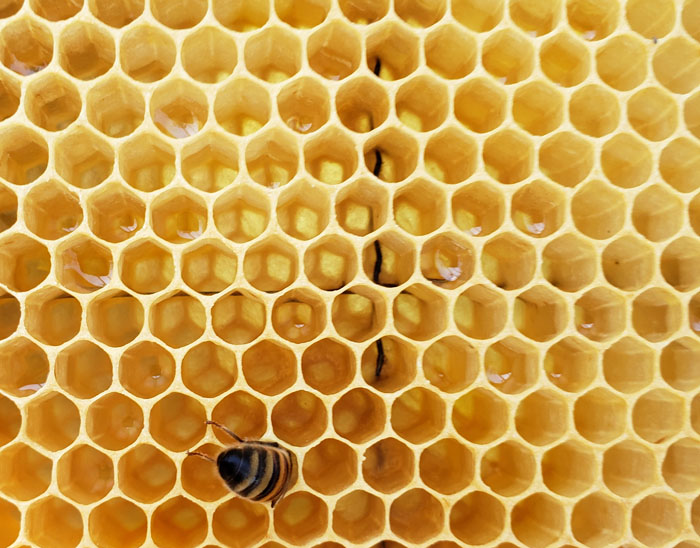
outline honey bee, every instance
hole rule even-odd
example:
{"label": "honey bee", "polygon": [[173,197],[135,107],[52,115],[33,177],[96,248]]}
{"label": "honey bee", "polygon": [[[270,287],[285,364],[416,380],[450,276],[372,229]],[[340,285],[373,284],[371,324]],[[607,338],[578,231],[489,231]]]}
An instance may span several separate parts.
{"label": "honey bee", "polygon": [[215,459],[201,452],[188,451],[187,455],[200,457],[217,465],[218,473],[230,489],[239,496],[257,502],[270,502],[273,508],[296,481],[295,460],[292,452],[275,442],[251,441],[242,439],[229,429],[215,421],[206,421],[206,423],[218,428],[236,441],[235,445],[221,452]]}

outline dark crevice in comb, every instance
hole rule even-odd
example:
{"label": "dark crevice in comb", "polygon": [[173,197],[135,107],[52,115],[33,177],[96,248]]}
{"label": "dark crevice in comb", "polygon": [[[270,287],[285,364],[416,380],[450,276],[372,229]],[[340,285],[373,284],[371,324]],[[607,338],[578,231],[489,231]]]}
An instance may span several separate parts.
{"label": "dark crevice in comb", "polygon": [[379,57],[377,57],[375,63],[373,70],[373,72],[378,78],[381,70],[381,61]]}
{"label": "dark crevice in comb", "polygon": [[373,175],[379,178],[383,162],[382,156],[381,153],[378,148],[374,148],[375,158],[375,164],[373,170]]}
{"label": "dark crevice in comb", "polygon": [[385,353],[382,338],[376,340],[377,352],[377,356],[375,370],[375,378],[379,377],[385,362]]}
{"label": "dark crevice in comb", "polygon": [[379,278],[381,272],[383,259],[380,242],[377,240],[374,241],[374,246],[376,257],[375,263],[374,265],[372,281],[377,284],[381,285]]}

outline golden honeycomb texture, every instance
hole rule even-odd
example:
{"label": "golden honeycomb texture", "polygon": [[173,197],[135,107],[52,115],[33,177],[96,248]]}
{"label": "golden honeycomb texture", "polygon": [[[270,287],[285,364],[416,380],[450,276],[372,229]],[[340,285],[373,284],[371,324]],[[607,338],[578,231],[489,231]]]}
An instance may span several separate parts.
{"label": "golden honeycomb texture", "polygon": [[[0,547],[382,547],[700,547],[700,0],[0,0]],[[185,453],[197,449],[213,456],[231,441],[205,425],[207,419],[223,423],[244,438],[276,440],[295,452],[299,480],[275,509],[231,495],[209,462]]]}

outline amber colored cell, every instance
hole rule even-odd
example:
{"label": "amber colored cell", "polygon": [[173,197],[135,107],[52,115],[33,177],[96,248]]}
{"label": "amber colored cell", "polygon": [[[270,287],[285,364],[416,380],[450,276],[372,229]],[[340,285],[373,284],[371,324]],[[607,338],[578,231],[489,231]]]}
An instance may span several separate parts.
{"label": "amber colored cell", "polygon": [[402,285],[411,277],[415,269],[416,257],[415,247],[408,238],[395,232],[382,233],[374,242],[366,244],[362,254],[363,270],[367,277],[375,284],[385,287],[394,287]]}
{"label": "amber colored cell", "polygon": [[[450,529],[455,536],[468,545],[480,545],[488,543],[498,537],[504,529],[505,521],[505,509],[503,505],[498,499],[487,493],[478,491],[474,491],[467,494],[455,503],[450,512]],[[444,541],[433,546],[440,546],[451,547],[451,543]]]}
{"label": "amber colored cell", "polygon": [[270,221],[270,206],[267,196],[248,185],[238,187],[220,196],[214,204],[213,214],[214,222],[218,231],[226,238],[238,243],[247,242],[256,238],[264,231]]}
{"label": "amber colored cell", "polygon": [[244,32],[255,30],[263,26],[268,19],[269,15],[269,2],[257,3],[251,3],[244,0],[213,0],[212,5],[213,14],[220,23],[227,28],[235,31]]}
{"label": "amber colored cell", "polygon": [[123,449],[132,444],[142,431],[144,422],[142,409],[131,399],[119,393],[109,393],[94,401],[87,410],[86,423],[86,430],[91,439],[103,448],[113,451]]}
{"label": "amber colored cell", "polygon": [[446,79],[458,79],[464,77],[474,70],[476,62],[476,42],[470,34],[458,26],[451,23],[438,26],[426,36],[424,45],[426,64],[439,76]]}
{"label": "amber colored cell", "polygon": [[184,282],[198,293],[207,295],[221,292],[231,285],[235,279],[237,268],[237,259],[227,246],[215,240],[200,244],[196,244],[184,252],[181,259],[181,275]]}
{"label": "amber colored cell", "polygon": [[114,484],[114,472],[112,462],[108,456],[89,445],[79,445],[62,455],[57,464],[57,471],[58,487],[64,495],[81,504],[87,504],[95,502],[103,498],[112,488]]}
{"label": "amber colored cell", "polygon": [[593,167],[593,147],[589,141],[572,132],[561,132],[550,137],[541,144],[539,152],[539,167],[545,175],[554,181],[565,187],[574,187],[585,179]]}
{"label": "amber colored cell", "polygon": [[152,83],[160,80],[170,73],[174,65],[176,57],[176,46],[172,38],[164,31],[155,26],[142,24],[129,29],[122,35],[119,48],[121,68],[128,76],[137,81],[145,83]]}
{"label": "amber colored cell", "polygon": [[511,511],[511,527],[514,535],[527,546],[534,547],[544,547],[553,543],[563,535],[566,521],[565,512],[561,503],[546,493],[535,493],[517,503]]}
{"label": "amber colored cell", "polygon": [[21,309],[20,302],[13,296],[3,291],[0,294],[0,340],[10,337],[11,335],[15,333],[19,324],[21,315]]}
{"label": "amber colored cell", "polygon": [[236,290],[218,300],[211,309],[212,319],[212,326],[216,334],[224,340],[232,344],[245,344],[253,341],[263,332],[266,322],[264,303],[257,296],[246,291]]}
{"label": "amber colored cell", "polygon": [[445,392],[450,393],[460,392],[475,380],[479,370],[477,350],[467,342],[458,336],[447,336],[431,344],[425,351],[422,358],[423,371],[426,378],[432,385]]}
{"label": "amber colored cell", "polygon": [[319,181],[329,185],[341,184],[353,175],[357,169],[358,165],[356,148],[346,133],[338,128],[330,127],[306,143],[304,147],[304,164],[307,173]]}
{"label": "amber colored cell", "polygon": [[700,451],[700,443],[696,440],[692,438],[682,438],[671,445],[666,452],[662,467],[662,472],[664,479],[669,486],[674,490],[682,493],[696,491],[700,485],[700,468],[697,466],[700,461],[698,458]]}
{"label": "amber colored cell", "polygon": [[688,322],[692,330],[696,333],[700,333],[700,297],[696,295],[688,302]]}
{"label": "amber colored cell", "polygon": [[269,517],[265,508],[261,505],[239,498],[234,498],[217,507],[213,515],[211,524],[214,535],[218,540],[228,546],[239,548],[251,546],[264,538],[269,526]]}
{"label": "amber colored cell", "polygon": [[276,217],[283,231],[291,236],[301,240],[307,240],[319,235],[325,228],[329,221],[328,211],[330,207],[328,195],[325,188],[318,185],[310,184],[305,181],[300,182],[285,189],[280,196],[277,205],[277,213]]}
{"label": "amber colored cell", "polygon": [[692,91],[700,84],[697,68],[700,64],[700,44],[681,35],[667,39],[655,51],[652,64],[657,81],[671,92],[679,94],[684,94]]}
{"label": "amber colored cell", "polygon": [[19,107],[21,92],[21,88],[19,82],[8,74],[2,74],[0,77],[0,121],[2,121],[13,116]]}
{"label": "amber colored cell", "polygon": [[670,494],[662,493],[656,493],[649,495],[636,504],[632,510],[630,519],[632,532],[635,537],[647,546],[660,546],[676,538],[680,533],[685,524],[684,508],[678,500]]}
{"label": "amber colored cell", "polygon": [[420,477],[427,486],[443,494],[449,495],[458,492],[463,489],[472,481],[474,474],[474,458],[472,452],[462,444],[453,438],[445,438],[434,443],[423,450],[420,457],[419,466]]}
{"label": "amber colored cell", "polygon": [[328,526],[328,507],[323,500],[307,492],[298,491],[284,497],[274,509],[274,528],[280,538],[296,545],[304,544],[324,535]]}
{"label": "amber colored cell", "polygon": [[394,220],[403,230],[415,236],[421,236],[435,231],[444,223],[446,215],[446,206],[444,198],[439,189],[430,183],[419,179],[403,187],[394,195],[393,206]]}
{"label": "amber colored cell", "polygon": [[672,141],[663,149],[659,158],[659,170],[663,179],[677,191],[685,193],[697,190],[700,186],[700,178],[697,174],[698,166],[700,166],[698,159],[698,154],[700,154],[700,147],[692,139],[681,137]]}
{"label": "amber colored cell", "polygon": [[69,80],[56,74],[48,74],[32,81],[26,89],[25,100],[25,113],[32,123],[41,128],[51,132],[60,131],[70,126],[79,116],[82,106],[81,98],[77,87]]}
{"label": "amber colored cell", "polygon": [[648,52],[647,45],[637,37],[629,34],[618,34],[607,41],[596,51],[596,66],[599,77],[607,84],[618,91],[628,91],[640,85],[647,78]]}
{"label": "amber colored cell", "polygon": [[485,133],[491,131],[501,125],[506,115],[506,93],[491,80],[484,78],[477,78],[464,83],[456,90],[454,98],[454,115],[469,130],[479,133]]}
{"label": "amber colored cell", "polygon": [[[24,222],[31,231],[42,239],[55,240],[67,235],[76,230],[83,220],[83,214],[78,197],[61,183],[55,179],[33,187],[24,199]],[[0,219],[4,216],[0,211]]]}
{"label": "amber colored cell", "polygon": [[515,427],[520,436],[532,445],[541,446],[550,444],[562,437],[567,432],[569,425],[567,403],[557,392],[545,389],[531,393],[521,401],[515,414]]}
{"label": "amber colored cell", "polygon": [[[223,398],[212,411],[212,419],[230,428],[244,439],[259,439],[267,429],[267,412],[263,403],[248,392],[236,391]],[[228,446],[231,442],[231,438],[215,429],[214,433],[218,440]]]}
{"label": "amber colored cell", "polygon": [[398,90],[395,99],[396,114],[400,121],[406,126],[416,131],[432,131],[443,124],[449,112],[449,102],[448,89],[440,82],[431,76],[423,75],[414,78],[403,84]]}
{"label": "amber colored cell", "polygon": [[447,303],[444,297],[431,288],[416,284],[406,288],[398,294],[394,300],[392,308],[394,326],[401,334],[414,340],[428,340],[440,334],[447,326]]}
{"label": "amber colored cell", "polygon": [[513,117],[520,127],[534,135],[544,135],[553,131],[562,124],[564,110],[562,94],[552,86],[544,82],[531,82],[520,87],[514,92],[512,111]]}
{"label": "amber colored cell", "polygon": [[[338,335],[354,342],[361,342],[369,339],[377,334],[384,326],[387,314],[386,304],[380,294],[367,286],[355,286],[339,294],[333,301],[331,312],[332,322]],[[433,330],[433,325],[428,327]]]}
{"label": "amber colored cell", "polygon": [[355,388],[345,393],[333,406],[333,427],[339,435],[353,443],[363,443],[372,439],[382,433],[386,425],[387,411],[384,401],[369,391],[363,388]]}
{"label": "amber colored cell", "polygon": [[534,286],[518,296],[515,301],[513,312],[515,326],[525,336],[533,340],[541,342],[549,340],[563,331],[568,321],[565,303],[560,296],[544,286]]}
{"label": "amber colored cell", "polygon": [[626,427],[627,417],[627,406],[625,400],[604,388],[594,388],[575,401],[573,416],[576,429],[584,438],[592,442],[600,444],[612,441],[621,435]]}
{"label": "amber colored cell", "polygon": [[153,0],[150,4],[151,13],[160,22],[166,26],[175,29],[183,29],[192,27],[197,25],[207,12],[207,4],[206,0],[197,0],[193,1],[179,0]]}
{"label": "amber colored cell", "polygon": [[515,337],[510,336],[488,347],[484,355],[484,367],[487,379],[496,388],[506,394],[514,394],[519,393],[533,385],[537,378],[537,367],[538,357],[536,347]]}
{"label": "amber colored cell", "polygon": [[118,150],[119,170],[122,177],[131,187],[144,192],[152,192],[168,185],[172,180],[175,174],[175,152],[163,139],[151,134],[139,134],[124,142]]}
{"label": "amber colored cell", "polygon": [[549,490],[557,494],[569,497],[577,496],[590,488],[596,480],[597,468],[595,455],[591,448],[584,443],[577,441],[567,441],[549,450],[543,455],[541,463],[543,481]]}
{"label": "amber colored cell", "polygon": [[[419,156],[418,144],[414,138],[404,130],[397,128],[388,128],[366,141],[363,151],[365,169],[381,181],[392,183],[400,182],[406,179],[415,171]],[[344,146],[349,150],[355,147]],[[349,157],[346,162],[352,161]]]}
{"label": "amber colored cell", "polygon": [[485,181],[477,181],[466,186],[455,193],[452,199],[452,215],[455,223],[459,229],[474,236],[484,236],[492,233],[500,227],[504,220],[505,212],[505,206],[503,195],[496,187]]}
{"label": "amber colored cell", "polygon": [[373,488],[383,493],[393,493],[409,484],[413,477],[415,461],[413,451],[401,441],[391,438],[386,438],[375,443],[366,449],[362,459],[362,474],[365,481]]}
{"label": "amber colored cell", "polygon": [[624,506],[620,501],[601,493],[594,493],[578,501],[572,510],[571,526],[574,537],[587,546],[596,548],[610,545],[610,543],[617,541],[622,537],[625,531],[627,518]]}
{"label": "amber colored cell", "polygon": [[105,181],[113,171],[114,165],[114,152],[107,142],[92,131],[80,126],[69,133],[56,142],[55,148],[56,160],[56,171],[64,180],[80,189],[87,189],[95,187]]}
{"label": "amber colored cell", "polygon": [[[228,495],[230,491],[222,479],[218,472],[218,467],[214,465],[210,462],[198,456],[188,456],[182,461],[181,474],[181,479],[182,487],[191,495],[198,499],[208,502],[214,502]],[[212,444],[194,447],[194,450],[210,457],[216,459],[221,450],[219,446]]]}
{"label": "amber colored cell", "polygon": [[88,6],[93,15],[101,21],[112,27],[119,28],[125,26],[140,16],[144,10],[144,0],[119,0],[115,2],[114,0],[88,0]]}
{"label": "amber colored cell", "polygon": [[44,0],[30,0],[29,5],[34,12],[41,17],[50,21],[58,21],[70,18],[77,14],[82,8],[83,4],[83,0],[60,0],[56,1]]}
{"label": "amber colored cell", "polygon": [[44,350],[28,339],[21,337],[4,342],[0,348],[0,361],[5,364],[10,364],[0,369],[0,388],[15,397],[31,396],[42,388],[46,382],[49,371],[49,362]]}
{"label": "amber colored cell", "polygon": [[287,395],[278,402],[272,410],[270,416],[272,427],[276,437],[293,446],[304,446],[310,444],[324,433],[327,426],[327,418],[326,409],[322,401],[312,393],[304,391],[298,391]]}
{"label": "amber colored cell", "polygon": [[354,449],[342,442],[334,439],[325,439],[307,451],[303,462],[302,471],[305,483],[314,490],[325,495],[333,495],[342,491],[354,482],[358,473],[357,458]]}
{"label": "amber colored cell", "polygon": [[460,286],[470,279],[474,273],[475,253],[470,243],[456,234],[445,233],[434,237],[423,245],[420,254],[420,263],[422,275],[436,286],[447,289],[452,289]]}
{"label": "amber colored cell", "polygon": [[542,253],[542,273],[545,279],[556,288],[569,292],[574,292],[582,289],[594,281],[597,269],[597,259],[595,249],[589,242],[573,234],[566,234],[547,243]]}
{"label": "amber colored cell", "polygon": [[589,75],[591,62],[588,50],[582,42],[571,34],[567,33],[559,33],[546,40],[540,48],[540,65],[544,73],[553,83],[568,87],[574,86],[582,82]]}
{"label": "amber colored cell", "polygon": [[452,15],[457,21],[471,30],[477,32],[485,32],[490,30],[497,25],[502,18],[504,13],[504,4],[503,0],[453,0],[452,5]]}
{"label": "amber colored cell", "polygon": [[661,256],[660,265],[661,272],[664,278],[675,290],[683,292],[692,290],[696,288],[700,285],[700,278],[696,275],[697,267],[696,263],[700,260],[700,243],[695,239],[688,237],[680,237],[665,248]]}
{"label": "amber colored cell", "polygon": [[632,323],[635,330],[639,335],[652,342],[658,342],[666,339],[672,335],[680,328],[682,320],[681,304],[673,293],[661,288],[651,288],[637,296],[632,304]]}
{"label": "amber colored cell", "polygon": [[640,90],[627,100],[627,106],[628,120],[638,134],[651,141],[660,141],[670,136],[676,129],[678,122],[678,107],[672,96],[658,87],[650,87]]}
{"label": "amber colored cell", "polygon": [[577,337],[569,336],[560,340],[549,348],[544,357],[544,371],[550,382],[559,388],[568,392],[579,392],[585,389],[593,380],[597,373],[597,350],[583,339]]}
{"label": "amber colored cell", "polygon": [[23,0],[5,0],[0,8],[0,18],[5,18],[15,14],[22,6]]}
{"label": "amber colored cell", "polygon": [[[14,192],[4,185],[0,184],[0,233],[12,227],[17,222],[18,208],[18,202],[17,197]],[[31,200],[27,200],[27,209],[31,211],[33,199]],[[28,213],[25,223],[29,220],[28,226],[33,226]]]}
{"label": "amber colored cell", "polygon": [[153,303],[149,311],[149,327],[152,333],[172,348],[180,348],[194,342],[205,332],[206,317],[204,306],[194,297],[186,293],[179,292]]}
{"label": "amber colored cell", "polygon": [[246,148],[245,155],[245,160],[248,172],[253,181],[265,187],[274,189],[288,183],[297,173],[299,160],[299,151],[293,136],[289,131],[278,128],[273,128],[253,139]]}
{"label": "amber colored cell", "polygon": [[578,89],[572,95],[569,102],[569,114],[571,122],[580,132],[593,137],[601,137],[615,130],[619,123],[620,117],[620,109],[617,97],[611,92],[602,86],[592,84]]}
{"label": "amber colored cell", "polygon": [[181,367],[181,374],[183,382],[188,389],[203,397],[214,397],[231,388],[237,378],[236,358],[232,351],[210,341],[206,341],[188,350],[182,360]]}
{"label": "amber colored cell", "polygon": [[[650,151],[642,141],[630,134],[620,133],[609,140],[602,147],[600,160],[604,173],[610,182],[622,188],[631,188],[639,186],[647,180],[650,175],[653,163]],[[667,149],[669,155],[673,155],[678,151],[675,147],[670,145]],[[669,178],[674,177],[677,172],[671,167],[667,173]],[[660,159],[660,169],[667,165]],[[669,160],[672,156],[666,156]]]}
{"label": "amber colored cell", "polygon": [[285,240],[276,236],[270,238],[251,247],[247,250],[243,263],[243,273],[249,283],[257,289],[270,293],[281,291],[290,285],[298,275],[298,267],[296,250]]}
{"label": "amber colored cell", "polygon": [[206,123],[209,109],[206,95],[198,87],[183,79],[177,79],[169,81],[158,86],[151,96],[150,105],[150,115],[156,127],[166,136],[177,139],[183,139],[198,133]]}
{"label": "amber colored cell", "polygon": [[78,545],[83,535],[83,519],[79,511],[75,506],[56,496],[51,495],[34,502],[27,508],[25,518],[25,528],[27,539],[40,546],[55,546],[59,548],[74,547]]}
{"label": "amber colored cell", "polygon": [[603,367],[606,382],[615,389],[624,393],[633,393],[642,389],[651,383],[654,377],[654,370],[656,357],[653,349],[637,338],[628,336],[619,340],[604,351],[603,358]]}
{"label": "amber colored cell", "polygon": [[100,546],[107,548],[116,548],[120,547],[131,548],[137,548],[145,542],[147,534],[147,519],[143,510],[126,499],[119,497],[114,497],[94,508],[90,513],[88,521],[88,528],[91,539]]}
{"label": "amber colored cell", "polygon": [[78,300],[74,297],[57,288],[47,287],[31,294],[25,301],[25,314],[24,323],[27,330],[31,335],[43,344],[55,346],[61,345],[76,336],[80,329],[82,312],[82,308]]}
{"label": "amber colored cell", "polygon": [[119,266],[119,277],[126,286],[137,293],[150,294],[158,292],[166,288],[174,278],[174,264],[172,255],[168,250],[149,240],[141,240],[131,244],[121,252]]}
{"label": "amber colored cell", "polygon": [[150,341],[142,341],[130,347],[120,356],[118,373],[120,384],[132,394],[140,398],[152,398],[166,390],[173,380],[175,375],[175,360],[162,346]]}
{"label": "amber colored cell", "polygon": [[653,247],[641,240],[632,236],[624,236],[608,244],[601,256],[603,272],[607,281],[617,288],[627,291],[640,289],[650,282],[655,272],[656,260]]}
{"label": "amber colored cell", "polygon": [[51,269],[51,259],[45,246],[37,241],[22,234],[12,234],[0,240],[0,282],[13,291],[23,292],[31,290],[44,281]]}
{"label": "amber colored cell", "polygon": [[513,234],[505,233],[497,236],[488,241],[482,249],[481,262],[482,272],[493,284],[502,289],[509,290],[517,289],[527,284],[535,274],[536,260],[535,248],[527,241]]}
{"label": "amber colored cell", "polygon": [[493,391],[483,388],[476,388],[455,401],[452,412],[451,421],[454,427],[459,434],[472,443],[485,444],[492,442],[504,434],[508,427],[509,420],[507,403]]}
{"label": "amber colored cell", "polygon": [[200,237],[207,227],[207,209],[205,203],[196,195],[187,191],[182,190],[163,195],[154,201],[151,208],[151,224],[154,232],[160,237],[168,242],[176,244],[186,243]]}
{"label": "amber colored cell", "polygon": [[349,347],[338,341],[331,339],[322,339],[307,347],[302,356],[301,365],[301,370],[305,381],[308,385],[324,394],[332,394],[339,391],[350,383],[354,376],[356,365],[356,359]]}
{"label": "amber colored cell", "polygon": [[632,413],[632,424],[636,433],[645,440],[651,443],[661,443],[678,433],[684,425],[684,403],[681,397],[674,392],[663,389],[654,389],[642,395],[635,404]]}
{"label": "amber colored cell", "polygon": [[481,62],[483,67],[498,80],[505,84],[513,84],[525,79],[530,75],[534,67],[534,52],[530,43],[523,35],[512,30],[506,29],[491,34],[484,42],[482,48],[482,57]]}
{"label": "amber colored cell", "polygon": [[626,323],[625,302],[621,295],[605,287],[595,287],[584,294],[575,302],[574,319],[576,328],[581,334],[594,341],[598,342],[611,340],[623,331]]}
{"label": "amber colored cell", "polygon": [[675,340],[663,348],[660,357],[660,368],[663,379],[672,387],[678,390],[687,391],[694,390],[700,383],[700,344],[695,339],[688,337],[683,337]]}
{"label": "amber colored cell", "polygon": [[225,136],[218,132],[209,132],[183,149],[181,165],[182,173],[186,181],[195,188],[208,192],[216,192],[232,183],[239,174],[239,160],[238,151],[234,144]]}
{"label": "amber colored cell", "polygon": [[683,202],[679,196],[674,193],[664,185],[657,184],[646,188],[635,197],[632,213],[632,221],[637,231],[649,241],[658,242],[668,239],[679,231],[683,223]]}
{"label": "amber colored cell", "polygon": [[13,401],[3,395],[0,395],[0,446],[4,446],[15,438],[18,434],[21,426],[22,420],[19,410]]}
{"label": "amber colored cell", "polygon": [[389,7],[389,0],[339,0],[339,6],[344,16],[354,23],[365,25],[375,22],[387,15]]}
{"label": "amber colored cell", "polygon": [[364,491],[356,490],[341,497],[336,504],[333,513],[333,530],[342,537],[356,543],[368,540],[377,536],[384,528],[384,504],[380,498]]}
{"label": "amber colored cell", "polygon": [[278,107],[280,115],[289,128],[296,132],[304,134],[316,131],[328,121],[330,108],[330,99],[328,93],[319,81],[309,77],[302,77],[286,85],[277,96]]}
{"label": "amber colored cell", "polygon": [[151,538],[156,545],[165,548],[192,548],[201,544],[207,536],[208,525],[205,510],[191,500],[179,495],[168,500],[156,507],[151,516],[150,531]]}
{"label": "amber colored cell", "polygon": [[401,437],[414,444],[423,443],[437,436],[445,425],[445,408],[444,403],[437,394],[427,389],[418,387],[406,391],[394,401],[391,410],[391,424],[394,431]]}
{"label": "amber colored cell", "polygon": [[529,33],[534,33],[537,37],[546,34],[552,31],[559,21],[560,15],[560,10],[562,5],[560,0],[538,0],[534,1],[522,0],[514,0],[509,3],[509,10],[511,19],[522,29]]}
{"label": "amber colored cell", "polygon": [[382,125],[387,118],[389,113],[390,102],[386,90],[374,80],[365,76],[359,76],[342,85],[335,94],[335,109],[342,124],[349,129],[358,133],[366,133]]}
{"label": "amber colored cell", "polygon": [[29,446],[23,443],[18,443],[4,449],[0,454],[0,464],[6,470],[12,470],[11,474],[5,474],[0,480],[0,490],[6,495],[16,500],[24,501],[33,499],[38,497],[47,490],[51,481],[52,467],[52,461]]}
{"label": "amber colored cell", "polygon": [[149,422],[149,428],[153,439],[171,451],[183,451],[189,448],[204,435],[206,415],[204,408],[198,401],[186,395],[178,393],[170,393],[156,403],[150,411]]}
{"label": "amber colored cell", "polygon": [[405,492],[392,502],[389,513],[389,523],[393,532],[410,543],[417,543],[424,542],[435,536],[443,528],[445,519],[443,506],[431,495],[426,490],[415,488]]}
{"label": "amber colored cell", "polygon": [[625,221],[625,214],[626,210],[624,196],[621,192],[603,182],[594,180],[582,186],[572,199],[571,206],[572,217],[577,229],[587,236],[596,239],[606,239],[617,233],[622,227]]}
{"label": "amber colored cell", "polygon": [[248,79],[236,78],[224,86],[217,92],[213,111],[219,125],[225,130],[236,135],[244,136],[254,133],[263,127],[269,121],[271,108],[269,95],[265,87]]}
{"label": "amber colored cell", "polygon": [[127,240],[143,227],[145,215],[145,204],[136,196],[117,183],[113,183],[102,188],[90,196],[87,209],[89,226],[92,232],[101,239],[112,243],[116,243]]}
{"label": "amber colored cell", "polygon": [[536,471],[536,461],[530,449],[521,443],[510,440],[490,448],[482,455],[480,466],[480,476],[482,481],[492,490],[499,495],[508,497],[517,495],[527,489],[533,481]]}
{"label": "amber colored cell", "polygon": [[44,138],[34,131],[25,127],[17,126],[11,126],[4,129],[0,139],[0,177],[16,185],[25,185],[32,182],[43,174],[47,168],[49,159],[48,146]]}
{"label": "amber colored cell", "polygon": [[357,70],[361,61],[361,38],[355,30],[342,21],[336,20],[328,23],[309,36],[306,42],[307,57],[310,68],[319,75],[331,81],[337,81],[346,78]]}
{"label": "amber colored cell", "polygon": [[607,487],[614,493],[623,497],[630,497],[645,489],[657,479],[657,466],[654,454],[647,446],[631,440],[625,440],[607,449],[603,456],[602,477]]}
{"label": "amber colored cell", "polygon": [[307,279],[321,290],[332,291],[340,289],[357,275],[357,260],[356,253],[350,242],[339,236],[331,235],[322,238],[309,247],[304,256],[304,269]]}
{"label": "amber colored cell", "polygon": [[338,223],[343,230],[349,233],[361,236],[367,235],[380,227],[386,222],[388,206],[388,193],[386,189],[371,180],[361,179],[340,190],[335,201],[335,212]]}
{"label": "amber colored cell", "polygon": [[289,30],[278,27],[268,27],[247,39],[244,49],[244,59],[248,71],[262,80],[271,83],[278,83],[290,78],[301,69],[301,44],[299,38]]}
{"label": "amber colored cell", "polygon": [[4,24],[0,34],[0,59],[7,68],[22,76],[28,76],[36,73],[46,68],[53,58],[53,40],[50,30],[38,20],[33,18],[21,18],[12,22]]}
{"label": "amber colored cell", "polygon": [[115,61],[115,44],[111,35],[99,26],[83,22],[75,22],[64,28],[60,36],[58,47],[59,61],[63,69],[71,75],[81,80],[91,80],[103,75],[111,68]]}
{"label": "amber colored cell", "polygon": [[[72,401],[59,392],[51,392],[32,399],[25,407],[26,417],[26,433],[29,438],[50,451],[58,451],[70,445],[78,437],[81,420],[78,409]],[[89,416],[86,422],[90,422]]]}
{"label": "amber colored cell", "polygon": [[98,346],[89,341],[78,341],[63,349],[56,358],[54,374],[59,385],[72,395],[79,398],[88,399],[93,397],[108,389],[112,382],[112,364],[108,354]]}
{"label": "amber colored cell", "polygon": [[406,26],[394,21],[379,25],[368,33],[365,41],[366,51],[366,62],[370,71],[377,71],[377,62],[379,59],[379,70],[377,76],[384,80],[396,80],[404,78],[415,71],[419,62],[419,43],[418,36]]}
{"label": "amber colored cell", "polygon": [[288,347],[269,340],[264,340],[247,349],[243,355],[242,362],[242,371],[249,386],[260,393],[267,395],[273,395],[281,393],[292,385],[296,379],[297,373],[296,357]]}
{"label": "amber colored cell", "polygon": [[417,352],[410,344],[397,337],[389,336],[378,339],[366,347],[361,357],[361,372],[364,382],[383,393],[395,392],[405,387],[415,379],[416,373]]}

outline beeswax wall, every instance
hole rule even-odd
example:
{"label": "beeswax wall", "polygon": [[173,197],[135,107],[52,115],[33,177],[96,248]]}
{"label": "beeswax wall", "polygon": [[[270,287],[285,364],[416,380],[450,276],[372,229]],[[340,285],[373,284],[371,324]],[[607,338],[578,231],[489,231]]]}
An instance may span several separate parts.
{"label": "beeswax wall", "polygon": [[[700,547],[700,91],[700,0],[0,0],[0,546],[72,547],[319,546],[410,547]],[[231,496],[209,462],[184,454],[193,448],[213,454],[231,441],[204,425],[211,418],[247,438],[277,440],[295,452],[300,479],[275,510]]]}

